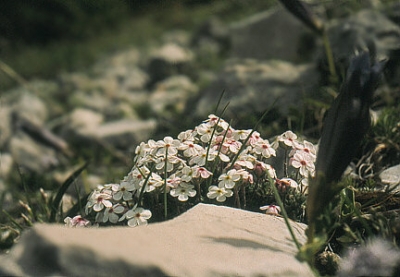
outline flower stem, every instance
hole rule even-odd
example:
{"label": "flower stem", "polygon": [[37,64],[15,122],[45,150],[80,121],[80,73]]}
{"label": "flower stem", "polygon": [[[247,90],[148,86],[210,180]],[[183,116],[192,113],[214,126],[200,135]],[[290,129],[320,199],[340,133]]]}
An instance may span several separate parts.
{"label": "flower stem", "polygon": [[281,212],[286,224],[290,234],[298,250],[300,251],[301,246],[299,242],[294,234],[293,230],[290,224],[288,216],[284,207],[283,201],[281,199],[277,189],[274,184],[274,180],[269,176],[268,175],[269,182],[273,191],[275,198],[277,202],[281,209]]}
{"label": "flower stem", "polygon": [[168,214],[167,205],[168,207],[167,200],[167,172],[168,154],[168,147],[166,147],[165,157],[164,172],[164,218],[167,219]]}
{"label": "flower stem", "polygon": [[[147,175],[143,185],[139,194],[138,200],[137,203],[139,205],[141,205],[141,201],[144,193],[144,191],[147,185],[151,175],[152,175],[155,166],[153,164],[152,166],[148,175]],[[141,168],[137,168],[141,175],[144,176],[146,175],[139,169]]]}

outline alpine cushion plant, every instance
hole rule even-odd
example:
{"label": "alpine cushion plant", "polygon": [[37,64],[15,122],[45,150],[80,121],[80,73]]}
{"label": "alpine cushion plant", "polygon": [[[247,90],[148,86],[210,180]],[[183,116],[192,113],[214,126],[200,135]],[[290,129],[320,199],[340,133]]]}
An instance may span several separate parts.
{"label": "alpine cushion plant", "polygon": [[[249,130],[235,130],[223,119],[212,114],[204,122],[192,129],[180,133],[176,139],[168,136],[158,141],[150,140],[137,146],[135,152],[134,164],[131,170],[119,183],[100,185],[89,195],[83,216],[86,220],[90,220],[92,225],[124,225],[133,226],[144,225],[151,216],[151,205],[146,205],[144,200],[146,195],[151,195],[158,199],[160,195],[164,195],[164,208],[168,209],[167,202],[176,201],[176,203],[189,202],[223,203],[230,199],[229,204],[240,207],[240,196],[244,198],[249,189],[271,186],[270,180],[283,192],[291,189],[296,192],[305,194],[308,182],[307,178],[314,175],[314,168],[316,148],[313,144],[305,140],[300,140],[294,132],[288,131],[274,138],[272,143],[262,138],[257,131]],[[284,176],[278,176],[275,170],[271,165],[274,159],[280,159],[285,165]],[[77,224],[70,219],[66,219],[66,225],[71,226],[89,226],[89,224]],[[263,203],[275,207],[274,203]],[[285,151],[278,151],[279,147]],[[280,208],[274,210],[279,213]],[[282,153],[283,157],[278,156]]]}

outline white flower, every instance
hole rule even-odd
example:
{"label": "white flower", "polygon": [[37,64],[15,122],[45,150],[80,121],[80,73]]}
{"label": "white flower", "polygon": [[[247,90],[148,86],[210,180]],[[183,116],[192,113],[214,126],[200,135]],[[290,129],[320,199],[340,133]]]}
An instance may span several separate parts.
{"label": "white flower", "polygon": [[167,162],[165,162],[165,158],[164,156],[160,157],[156,160],[156,164],[155,168],[160,171],[160,169],[161,171],[164,167],[166,163],[167,172],[171,172],[174,168],[174,165],[179,163],[183,161],[182,160],[176,156],[172,156],[168,155],[167,160]]}
{"label": "white flower", "polygon": [[276,150],[269,144],[268,140],[263,140],[261,139],[255,143],[254,146],[253,150],[255,154],[261,155],[266,158],[270,158],[272,156],[276,156]]}
{"label": "white flower", "polygon": [[275,215],[279,215],[281,211],[281,208],[279,206],[275,205],[268,205],[260,207],[260,210],[265,210],[266,214]]}
{"label": "white flower", "polygon": [[117,201],[121,200],[122,198],[124,201],[128,201],[132,199],[132,193],[131,191],[135,190],[135,185],[130,182],[126,181],[123,181],[119,184],[113,184],[112,188],[113,194],[113,199]]}
{"label": "white flower", "polygon": [[233,139],[226,139],[223,143],[222,152],[227,153],[227,149],[228,150],[232,153],[238,153],[242,145],[242,143]]}
{"label": "white flower", "polygon": [[143,209],[144,208],[138,207],[134,207],[133,209],[126,212],[119,220],[120,221],[127,219],[128,220],[127,224],[129,225],[127,226],[133,227],[143,225],[147,225],[147,221],[152,215],[151,211]]}
{"label": "white flower", "polygon": [[228,189],[223,188],[225,187],[210,186],[209,188],[209,192],[207,193],[207,197],[211,199],[215,199],[219,202],[224,202],[226,199],[226,197],[231,197],[233,194],[232,190]]}
{"label": "white flower", "polygon": [[254,182],[253,175],[251,174],[247,171],[243,169],[239,169],[238,171],[237,169],[237,173],[241,175],[241,179],[245,182],[251,183],[252,184]]}
{"label": "white flower", "polygon": [[167,152],[168,155],[176,155],[177,153],[177,149],[180,145],[182,143],[178,140],[174,139],[171,137],[167,136],[162,140],[157,141],[156,145],[159,147],[156,154],[159,155],[166,155]]}
{"label": "white flower", "polygon": [[238,159],[235,163],[235,165],[239,165],[243,167],[245,167],[251,170],[254,169],[254,164],[255,164],[257,160],[254,156],[247,154],[241,154],[238,158]]}
{"label": "white flower", "polygon": [[303,178],[301,181],[301,187],[300,192],[304,194],[305,195],[309,194],[308,193],[309,178]]}
{"label": "white flower", "polygon": [[177,176],[175,175],[177,174],[173,174],[167,178],[167,191],[172,188],[173,189],[177,188],[181,183],[181,178]]}
{"label": "white flower", "polygon": [[213,132],[213,127],[208,124],[203,123],[196,128],[196,132],[200,135],[200,140],[205,143],[207,143],[211,140],[211,136]]}
{"label": "white flower", "polygon": [[161,176],[156,173],[152,172],[151,177],[149,179],[148,183],[146,187],[146,192],[150,192],[159,187],[162,187],[164,185],[164,181]]}
{"label": "white flower", "polygon": [[304,139],[303,143],[299,143],[296,147],[296,149],[302,151],[307,155],[309,155],[312,159],[314,163],[316,160],[316,147],[312,143],[305,140]]}
{"label": "white flower", "polygon": [[117,204],[112,207],[106,208],[103,214],[102,222],[105,223],[108,221],[115,224],[116,223],[118,222],[119,218],[119,214],[121,214],[123,213],[125,209],[122,205],[118,204]]}
{"label": "white flower", "polygon": [[188,166],[184,166],[181,170],[181,175],[182,173],[181,180],[185,182],[189,182],[193,179],[191,178],[195,178],[195,169],[199,167],[198,166],[194,166],[192,167]]}
{"label": "white flower", "polygon": [[89,208],[93,208],[93,210],[97,212],[101,211],[104,207],[112,207],[112,204],[110,200],[112,199],[112,197],[111,193],[109,193],[94,191],[89,197],[89,199],[86,206],[86,214],[88,214],[88,210]]}
{"label": "white flower", "polygon": [[[189,160],[189,164],[191,165],[195,164],[199,166],[204,166],[206,162],[207,150],[208,149],[202,149],[199,154],[199,155],[194,156]],[[209,161],[213,161],[217,155],[218,154],[216,150],[210,149],[209,151],[207,160]]]}
{"label": "white flower", "polygon": [[144,182],[145,182],[147,176],[150,172],[150,171],[147,167],[143,166],[144,167],[136,168],[129,173],[125,181],[128,181],[133,183],[137,189],[142,187]]}
{"label": "white flower", "polygon": [[223,130],[227,130],[229,126],[229,124],[224,120],[213,114],[211,114],[207,117],[210,118],[204,122],[208,122],[210,126],[215,126],[217,123],[218,121],[218,126],[222,128]]}
{"label": "white flower", "polygon": [[289,131],[284,132],[281,136],[278,136],[277,140],[282,142],[286,145],[290,147],[294,147],[296,146],[298,142],[297,141],[297,135],[293,133],[293,132],[289,130]]}
{"label": "white flower", "polygon": [[298,168],[300,173],[303,177],[308,177],[309,174],[313,174],[315,170],[315,166],[311,156],[297,150],[293,157],[289,160],[289,164],[295,168]]}
{"label": "white flower", "polygon": [[142,157],[146,155],[150,152],[151,149],[148,144],[147,144],[143,142],[141,142],[139,146],[137,146],[135,150],[135,154],[140,157]]}
{"label": "white flower", "polygon": [[68,217],[67,216],[64,220],[65,226],[70,227],[87,227],[91,225],[90,221],[86,219],[82,218],[82,216],[78,215],[72,218]]}
{"label": "white flower", "polygon": [[236,169],[232,169],[225,173],[220,175],[218,179],[219,181],[218,186],[220,187],[224,187],[228,189],[232,189],[235,185],[236,182],[240,180],[241,176],[237,171]]}
{"label": "white flower", "polygon": [[250,134],[252,130],[250,129],[246,130],[234,130],[232,133],[232,137],[233,135],[234,140],[242,140],[242,141],[246,140],[246,139]]}
{"label": "white flower", "polygon": [[178,200],[181,201],[187,201],[188,199],[188,197],[193,197],[196,195],[196,191],[194,190],[194,186],[183,182],[181,182],[178,186],[170,191],[170,195],[174,197],[178,197]]}
{"label": "white flower", "polygon": [[184,141],[178,148],[178,150],[182,150],[185,157],[191,157],[199,154],[203,149],[200,145],[196,144],[192,141],[186,140],[188,141]]}
{"label": "white flower", "polygon": [[178,136],[178,138],[182,143],[188,141],[192,141],[192,143],[195,139],[195,132],[192,130],[186,130],[188,131],[181,132]]}

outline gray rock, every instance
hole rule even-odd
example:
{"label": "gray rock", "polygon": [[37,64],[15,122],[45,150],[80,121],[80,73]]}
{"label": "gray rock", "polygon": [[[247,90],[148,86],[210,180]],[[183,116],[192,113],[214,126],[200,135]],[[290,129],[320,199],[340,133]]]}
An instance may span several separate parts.
{"label": "gray rock", "polygon": [[[342,70],[348,67],[350,58],[354,55],[355,51],[359,51],[363,49],[369,49],[370,53],[378,59],[388,58],[398,62],[399,58],[396,56],[395,52],[400,50],[400,28],[381,13],[375,10],[363,10],[347,18],[333,21],[327,30],[332,49],[333,55],[338,68]],[[326,64],[325,58],[325,54],[321,54],[323,64]]]}
{"label": "gray rock", "polygon": [[123,89],[131,91],[135,91],[144,89],[149,80],[149,76],[145,72],[140,69],[136,67],[137,68],[132,68],[128,70],[128,72],[124,75],[118,77],[118,80],[123,83],[120,85],[122,90]]}
{"label": "gray rock", "polygon": [[118,148],[127,150],[135,146],[141,142],[149,139],[157,126],[157,122],[153,119],[143,120],[131,120],[123,119],[105,123],[99,126],[93,132],[94,137],[107,142],[113,146]]}
{"label": "gray rock", "polygon": [[389,3],[384,9],[384,11],[387,17],[395,23],[395,24],[400,25],[400,2],[392,2],[394,3]]}
{"label": "gray rock", "polygon": [[59,80],[62,88],[66,91],[71,92],[69,93],[74,92],[78,90],[86,91],[90,91],[93,90],[93,83],[90,77],[87,73],[79,72],[75,72],[73,73],[65,73],[61,75],[60,74]]}
{"label": "gray rock", "polygon": [[173,75],[177,75],[181,74],[185,75],[189,75],[193,74],[193,66],[192,62],[194,58],[194,54],[190,50],[173,43],[168,43],[163,46],[159,49],[155,50],[149,62],[148,67],[148,73],[150,76],[150,85],[154,85],[155,83]]}
{"label": "gray rock", "polygon": [[387,185],[389,190],[399,190],[398,186],[400,185],[400,165],[396,165],[386,169],[379,174],[379,178],[380,178],[382,183],[386,185]]}
{"label": "gray rock", "polygon": [[187,76],[181,75],[170,77],[160,82],[155,86],[155,90],[150,94],[149,102],[151,109],[162,116],[165,116],[171,113],[182,112],[185,108],[185,106],[189,98],[194,96],[198,92],[198,88]]}
{"label": "gray rock", "polygon": [[96,90],[89,92],[81,90],[75,92],[69,100],[72,106],[79,107],[92,110],[99,113],[103,114],[107,118],[119,118],[121,114],[121,111],[117,110],[113,102],[112,98],[106,95],[100,90]]}
{"label": "gray rock", "polygon": [[9,207],[13,200],[10,194],[11,194],[5,183],[5,182],[8,178],[12,169],[13,163],[13,159],[11,154],[2,152],[1,154],[0,152],[0,195],[2,195],[3,200],[2,198],[1,208],[5,210],[8,205]]}
{"label": "gray rock", "polygon": [[12,168],[13,162],[13,158],[11,154],[9,153],[1,152],[0,155],[0,179],[7,179],[8,175],[9,175]]}
{"label": "gray rock", "polygon": [[199,93],[200,98],[197,102],[195,112],[197,116],[204,118],[213,111],[222,92],[225,90],[224,101],[230,103],[227,111],[225,117],[238,119],[243,118],[247,118],[252,115],[263,113],[266,109],[270,108],[275,101],[277,101],[274,107],[281,115],[286,115],[291,106],[298,106],[304,93],[311,95],[316,90],[318,83],[318,75],[313,65],[309,64],[299,65],[294,65],[288,62],[271,60],[272,61],[259,61],[247,59],[245,60],[232,60],[228,61],[216,80],[207,88]]}
{"label": "gray rock", "polygon": [[[29,276],[182,276],[314,276],[306,263],[300,263],[295,257],[297,250],[282,218],[220,206],[200,204],[173,220],[136,228],[121,227],[117,228],[69,228],[53,225],[36,225],[32,230],[25,233],[9,255],[4,255],[0,260],[1,275]],[[297,237],[303,244],[306,239],[304,233],[305,225],[291,222]]]}
{"label": "gray rock", "polygon": [[224,23],[217,17],[212,17],[206,21],[197,29],[193,35],[191,42],[191,46],[196,49],[196,53],[199,53],[202,58],[208,55],[212,56],[217,55],[228,52],[230,49],[230,34],[228,26]]}
{"label": "gray rock", "polygon": [[37,143],[28,136],[22,133],[18,133],[18,135],[14,135],[11,139],[9,143],[9,150],[16,164],[21,168],[36,173],[43,174],[58,165],[59,165],[59,161],[56,154],[55,150],[49,148]]}
{"label": "gray rock", "polygon": [[1,105],[0,110],[0,119],[1,117],[0,124],[0,148],[3,149],[5,145],[8,141],[12,135],[13,130],[12,129],[12,118],[11,114],[12,112],[12,108],[10,107],[5,106]]}
{"label": "gray rock", "polygon": [[[126,52],[122,52],[118,55],[109,59],[106,62],[100,63],[104,66],[100,69],[98,65],[95,66],[95,71],[97,74],[97,79],[101,81],[102,80],[109,80],[109,82],[115,81],[118,87],[118,89],[114,92],[117,93],[121,90],[142,90],[147,83],[149,78],[146,72],[145,72],[139,68],[137,59],[136,55],[137,51],[127,50]],[[124,57],[127,60],[123,60]]]}
{"label": "gray rock", "polygon": [[69,124],[71,129],[74,129],[81,133],[88,134],[92,133],[104,120],[104,116],[101,114],[88,109],[78,108],[73,110],[70,114],[69,119]]}
{"label": "gray rock", "polygon": [[[8,114],[16,113],[20,117],[27,118],[32,121],[38,124],[43,125],[47,120],[49,115],[49,111],[45,102],[45,100],[23,87],[20,87],[7,91],[2,97],[1,109],[5,109],[3,116],[10,116]],[[40,86],[40,82],[32,82],[37,84],[35,86]],[[28,84],[27,87],[31,87]]]}
{"label": "gray rock", "polygon": [[162,43],[168,44],[173,43],[171,44],[176,44],[182,47],[188,47],[190,43],[190,39],[191,33],[183,30],[172,30],[164,33],[161,38]]}
{"label": "gray rock", "polygon": [[[241,58],[268,59],[279,59],[292,62],[305,60],[304,56],[309,56],[315,47],[315,40],[308,29],[294,16],[283,8],[275,8],[255,15],[242,21],[236,23],[232,25],[230,30],[231,36],[231,53],[232,57]],[[302,44],[308,40],[309,44],[306,48]],[[299,53],[299,49],[303,49],[302,53]]]}
{"label": "gray rock", "polygon": [[140,62],[141,58],[141,54],[137,48],[130,48],[118,52],[106,57],[98,62],[93,66],[92,71],[97,75],[104,75],[108,74],[109,70],[115,68],[136,67]]}
{"label": "gray rock", "polygon": [[136,118],[127,118],[121,119],[104,122],[104,116],[100,113],[95,112],[88,109],[77,108],[67,118],[61,132],[68,140],[74,141],[83,145],[91,146],[100,144],[104,146],[104,142],[111,147],[127,150],[134,146],[142,141],[148,140],[156,128],[157,124],[154,119],[144,120]]}
{"label": "gray rock", "polygon": [[87,140],[91,138],[95,131],[98,126],[104,122],[104,116],[100,113],[98,113],[89,109],[79,108],[75,108],[71,113],[67,115],[65,119],[65,123],[63,124],[61,132],[62,136],[71,141]]}

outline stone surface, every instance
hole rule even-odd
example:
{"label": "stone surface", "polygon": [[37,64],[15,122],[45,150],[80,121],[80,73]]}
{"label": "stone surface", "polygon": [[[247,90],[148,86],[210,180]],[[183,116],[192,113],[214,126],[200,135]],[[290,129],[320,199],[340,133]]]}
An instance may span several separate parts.
{"label": "stone surface", "polygon": [[199,26],[199,27],[194,33],[191,41],[191,45],[196,51],[196,56],[199,56],[199,58],[204,59],[208,57],[206,56],[217,57],[221,54],[224,54],[230,50],[230,31],[227,25],[221,21],[218,17],[212,17]]}
{"label": "stone surface", "polygon": [[[115,228],[89,228],[75,229],[54,225],[36,225],[31,231],[24,233],[20,241],[9,254],[0,258],[0,275],[31,276],[180,276],[314,276],[306,264],[298,262],[295,257],[297,250],[289,235],[288,231],[282,218],[220,206],[200,204],[171,221],[134,228],[123,227]],[[293,222],[292,226],[297,237],[302,243],[305,241],[304,226]]]}
{"label": "stone surface", "polygon": [[152,85],[170,76],[179,74],[190,75],[193,70],[193,63],[194,55],[192,51],[188,49],[173,43],[169,43],[154,51],[154,52],[149,62],[148,67],[148,73],[150,77],[150,81],[149,84]]}
{"label": "stone surface", "polygon": [[382,183],[386,185],[387,185],[389,190],[399,191],[400,189],[399,187],[400,183],[400,165],[396,165],[386,169],[379,174],[379,178],[380,178]]}
{"label": "stone surface", "polygon": [[24,169],[33,172],[43,174],[48,171],[52,169],[60,164],[56,154],[56,151],[48,147],[46,147],[36,142],[27,135],[20,133],[17,135],[12,137],[9,143],[9,149],[15,163],[19,165],[20,169]]}
{"label": "stone surface", "polygon": [[127,120],[123,119],[121,120],[113,121],[105,123],[96,128],[93,132],[94,137],[98,138],[102,140],[106,141],[115,147],[123,149],[128,149],[137,145],[141,142],[149,139],[151,135],[154,131],[157,125],[157,121],[153,119],[145,120]]}
{"label": "stone surface", "polygon": [[3,105],[0,109],[0,119],[1,117],[0,124],[0,148],[4,148],[5,145],[8,141],[12,135],[12,119],[11,115],[12,111],[12,108],[8,107],[3,107]]}
{"label": "stone surface", "polygon": [[[262,12],[244,20],[236,23],[231,26],[231,53],[232,57],[242,58],[267,59],[279,59],[287,61],[295,61],[304,60],[303,56],[308,54],[303,51],[300,56],[299,50],[302,46],[304,39],[311,39],[310,32],[297,18],[283,8],[279,8]],[[309,52],[313,50],[312,47],[302,49]],[[310,46],[315,45],[311,42]]]}
{"label": "stone surface", "polygon": [[274,107],[283,115],[287,114],[291,106],[298,106],[303,94],[312,95],[318,84],[318,77],[313,65],[309,64],[298,65],[294,65],[288,62],[275,60],[267,61],[260,61],[248,59],[240,60],[235,59],[228,61],[222,71],[211,85],[199,93],[200,98],[197,102],[196,115],[202,118],[206,117],[214,108],[217,103],[221,93],[225,90],[224,101],[229,101],[230,103],[225,117],[238,119],[239,117],[246,118],[251,114],[262,113],[269,108],[277,101]]}
{"label": "stone surface", "polygon": [[[350,58],[354,55],[355,51],[359,51],[363,49],[369,49],[372,55],[376,55],[376,59],[391,59],[391,67],[398,67],[399,63],[398,54],[395,53],[400,51],[400,27],[398,26],[381,13],[374,10],[363,10],[344,19],[334,20],[327,30],[336,64],[342,70],[348,67]],[[325,54],[320,54],[325,63]]]}
{"label": "stone surface", "polygon": [[198,88],[187,76],[183,75],[176,75],[159,82],[155,87],[155,89],[152,93],[149,98],[149,103],[153,110],[158,114],[162,114],[166,116],[170,115],[171,117],[175,113],[184,111],[188,99],[198,92]]}

